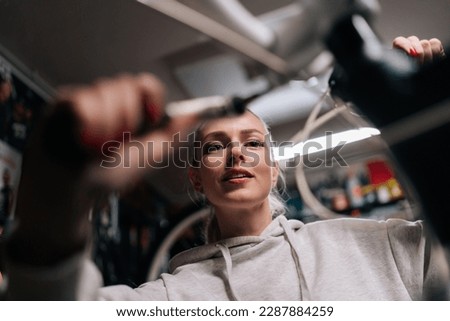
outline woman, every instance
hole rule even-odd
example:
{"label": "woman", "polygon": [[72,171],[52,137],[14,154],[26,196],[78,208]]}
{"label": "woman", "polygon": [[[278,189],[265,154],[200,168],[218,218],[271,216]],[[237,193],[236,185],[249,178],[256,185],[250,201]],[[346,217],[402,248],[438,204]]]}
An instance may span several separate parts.
{"label": "woman", "polygon": [[[196,134],[202,145],[198,161],[189,171],[190,180],[197,191],[204,194],[214,211],[215,219],[209,244],[184,252],[171,260],[171,274],[163,274],[160,279],[134,289],[124,286],[101,287],[100,275],[83,255],[89,233],[88,216],[91,192],[100,189],[119,188],[138,178],[142,170],[137,167],[108,169],[98,167],[98,159],[88,153],[72,166],[65,166],[41,148],[45,132],[32,144],[33,162],[25,165],[17,211],[18,226],[8,241],[7,252],[9,271],[9,299],[49,299],[182,300],[405,300],[426,298],[429,292],[436,293],[437,284],[442,284],[443,276],[436,262],[439,252],[431,251],[425,241],[422,223],[393,220],[384,222],[350,219],[324,221],[305,225],[297,220],[288,221],[280,212],[279,203],[273,193],[280,171],[270,158],[267,129],[262,121],[249,111],[240,116],[213,120],[202,125]],[[134,132],[139,128],[142,100],[161,106],[163,88],[155,78],[145,75],[136,78],[124,77],[114,81],[103,81],[91,87],[63,91],[56,105],[70,109],[84,144],[93,148],[127,130]],[[168,125],[141,136],[142,141],[169,141],[174,133],[192,127],[199,119],[186,118],[172,120]],[[421,60],[430,59],[438,49],[426,50],[422,48],[440,46],[433,39],[415,50]],[[416,39],[399,38],[395,45],[408,52],[416,45]],[[34,188],[36,179],[47,187],[45,194]],[[157,160],[165,150],[153,149],[152,159]],[[152,106],[152,119],[160,117]],[[133,163],[139,161],[138,155],[130,155]]]}
{"label": "woman", "polygon": [[273,216],[284,213],[284,205],[278,193],[277,186],[279,171],[276,163],[272,161],[269,146],[271,141],[268,127],[255,115],[248,110],[244,115],[234,118],[225,118],[210,121],[204,124],[196,131],[195,141],[200,142],[201,149],[200,154],[195,157],[201,161],[193,164],[189,171],[189,176],[193,187],[206,198],[214,210],[214,216],[208,236],[208,241],[217,241],[221,239],[242,235],[259,235],[262,231],[272,220]]}

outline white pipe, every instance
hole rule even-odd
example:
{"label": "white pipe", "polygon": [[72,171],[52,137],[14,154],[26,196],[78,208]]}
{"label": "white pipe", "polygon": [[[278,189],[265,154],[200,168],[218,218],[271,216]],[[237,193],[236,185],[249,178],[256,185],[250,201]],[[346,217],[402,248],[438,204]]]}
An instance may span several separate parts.
{"label": "white pipe", "polygon": [[260,63],[279,74],[285,76],[289,74],[288,64],[283,59],[267,50],[262,46],[247,38],[207,16],[185,5],[173,0],[136,0],[139,2],[176,20],[222,43],[256,61]]}
{"label": "white pipe", "polygon": [[182,0],[181,2],[187,5],[191,8],[208,16],[232,30],[244,36],[265,48],[269,48],[272,47],[276,39],[273,31],[269,28],[261,21],[247,10],[238,0]]}

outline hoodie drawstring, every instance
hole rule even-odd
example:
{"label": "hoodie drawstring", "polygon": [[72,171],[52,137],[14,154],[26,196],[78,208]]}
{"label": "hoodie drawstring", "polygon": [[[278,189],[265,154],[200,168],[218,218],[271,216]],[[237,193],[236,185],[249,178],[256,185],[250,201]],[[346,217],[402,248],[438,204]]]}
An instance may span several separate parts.
{"label": "hoodie drawstring", "polygon": [[[286,218],[284,216],[279,218],[279,223],[283,230],[287,240],[291,248],[291,252],[296,266],[296,270],[299,282],[300,301],[304,299],[304,296],[307,292],[307,286],[305,281],[303,275],[300,264],[300,252],[296,245],[295,237],[291,228]],[[231,298],[231,300],[236,301],[240,301],[236,293],[232,276],[232,260],[230,252],[228,247],[221,243],[217,243],[216,245],[220,250],[224,259],[226,267],[227,275],[227,280]]]}
{"label": "hoodie drawstring", "polygon": [[303,295],[304,290],[307,290],[306,282],[304,282],[303,275],[300,264],[300,253],[298,249],[294,240],[294,236],[292,230],[288,224],[287,218],[283,216],[279,219],[280,224],[284,231],[288,242],[290,246],[292,251],[298,277],[299,282],[300,300],[304,300]]}
{"label": "hoodie drawstring", "polygon": [[231,298],[234,301],[239,301],[239,300],[234,290],[233,282],[232,277],[232,261],[230,253],[228,247],[220,243],[216,244],[216,245],[220,250],[224,258],[227,272],[227,281],[229,286]]}

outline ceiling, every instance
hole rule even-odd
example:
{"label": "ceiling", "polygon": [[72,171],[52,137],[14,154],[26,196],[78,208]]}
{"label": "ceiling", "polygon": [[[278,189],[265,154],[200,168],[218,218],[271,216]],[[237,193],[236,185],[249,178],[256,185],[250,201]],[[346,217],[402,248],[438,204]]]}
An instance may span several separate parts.
{"label": "ceiling", "polygon": [[[44,93],[50,95],[57,86],[70,83],[88,83],[99,77],[111,76],[126,72],[134,73],[145,71],[153,72],[166,83],[169,89],[169,100],[182,99],[193,95],[177,76],[177,67],[191,61],[204,61],[212,55],[222,54],[234,56],[228,47],[209,40],[205,35],[170,18],[134,0],[36,0],[32,1],[18,0],[0,0],[0,54],[5,57],[19,69]],[[450,0],[380,0],[381,10],[373,25],[384,42],[388,43],[397,35],[416,35],[422,38],[438,37],[450,45]],[[168,199],[182,203],[187,201],[184,171],[170,169],[158,172],[151,179],[153,186]],[[307,113],[297,112],[273,126],[275,140],[285,140],[292,136],[302,127]],[[255,15],[263,15],[290,4],[296,0],[241,0],[247,9]],[[342,120],[327,125],[329,129],[342,127]],[[379,143],[365,145],[368,149],[375,148]],[[312,103],[302,108],[306,111],[312,108]],[[348,155],[357,154],[355,150],[349,149]],[[224,79],[224,83],[232,83],[234,80]]]}
{"label": "ceiling", "polygon": [[[12,57],[28,69],[34,78],[40,79],[53,88],[66,83],[84,83],[89,82],[101,76],[109,76],[124,72],[132,72],[151,71],[161,77],[169,85],[171,98],[176,99],[186,95],[179,90],[168,67],[164,62],[165,57],[172,55],[205,40],[202,34],[153,10],[134,0],[67,0],[63,1],[53,0],[0,0],[0,42],[2,53]],[[375,28],[383,40],[390,41],[394,36],[415,34],[421,37],[438,37],[449,42],[450,0],[423,1],[419,0],[380,0],[382,12],[374,22]],[[241,2],[254,14],[262,14],[288,4],[296,0],[242,0]]]}

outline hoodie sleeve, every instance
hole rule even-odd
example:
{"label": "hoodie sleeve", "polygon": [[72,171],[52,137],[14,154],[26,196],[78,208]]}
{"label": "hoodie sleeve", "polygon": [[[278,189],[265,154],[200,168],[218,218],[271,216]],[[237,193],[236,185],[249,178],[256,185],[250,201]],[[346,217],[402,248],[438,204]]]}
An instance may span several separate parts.
{"label": "hoodie sleeve", "polygon": [[450,258],[448,250],[446,251],[444,247],[435,239],[433,234],[433,237],[428,237],[425,251],[424,278],[424,299],[429,300],[450,300]]}
{"label": "hoodie sleeve", "polygon": [[403,281],[408,290],[410,295],[413,300],[421,300],[443,298],[448,298],[447,288],[449,284],[448,265],[444,251],[434,243],[432,237],[425,237],[425,230],[422,221],[412,222],[408,222],[398,219],[389,219],[387,222],[387,230],[392,253],[396,264]]}
{"label": "hoodie sleeve", "polygon": [[103,287],[103,280],[100,272],[93,262],[84,254],[78,254],[53,266],[42,267],[28,266],[19,264],[9,261],[7,270],[5,299],[18,301],[29,300],[36,300],[40,301],[53,300],[62,300],[66,301],[83,300],[167,300],[167,292],[164,284],[162,280],[146,283],[135,289],[122,285]]}
{"label": "hoodie sleeve", "polygon": [[137,288],[132,288],[128,286],[122,285],[117,285],[105,287],[101,288],[98,293],[98,300],[114,300],[127,301],[125,300],[139,301],[143,300],[150,301],[168,301],[167,291],[164,283],[162,279],[161,279],[143,284]]}
{"label": "hoodie sleeve", "polygon": [[84,253],[75,255],[59,263],[52,266],[39,267],[23,265],[12,261],[7,261],[6,290],[6,298],[9,300],[63,300],[67,301],[74,300],[96,300],[98,290],[102,285],[102,278],[99,271],[92,261],[91,262]]}

